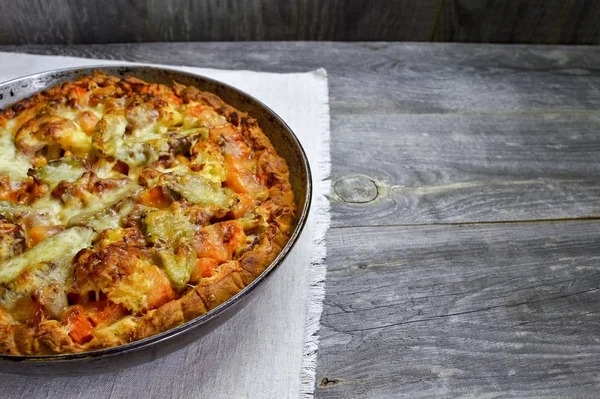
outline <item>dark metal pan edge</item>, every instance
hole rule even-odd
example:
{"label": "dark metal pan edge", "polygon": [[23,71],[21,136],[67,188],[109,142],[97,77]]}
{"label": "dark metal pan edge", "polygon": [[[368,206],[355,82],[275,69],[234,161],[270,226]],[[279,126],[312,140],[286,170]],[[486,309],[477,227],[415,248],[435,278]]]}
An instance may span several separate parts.
{"label": "dark metal pan edge", "polygon": [[[222,304],[205,314],[167,331],[136,341],[116,347],[81,353],[37,356],[20,356],[0,355],[0,371],[11,372],[6,366],[21,364],[39,365],[43,364],[49,366],[65,363],[85,363],[86,359],[119,357],[176,339],[183,334],[206,324],[216,319],[252,292],[272,274],[282,263],[294,246],[305,226],[312,199],[312,176],[307,156],[297,137],[285,122],[270,108],[252,96],[228,84],[200,75],[169,68],[135,65],[106,64],[53,70],[30,75],[0,83],[0,92],[14,86],[27,87],[34,84],[35,90],[22,96],[11,90],[11,97],[3,96],[5,101],[0,101],[0,106],[3,102],[7,106],[29,96],[35,92],[42,91],[64,81],[72,80],[99,70],[114,74],[139,76],[141,72],[148,71],[171,74],[206,82],[215,85],[253,102],[275,120],[283,129],[300,156],[301,165],[297,165],[304,173],[305,187],[301,190],[305,192],[302,207],[299,211],[294,229],[285,246],[273,262],[253,281],[241,291]],[[29,374],[20,367],[13,372]],[[131,364],[140,364],[148,360]],[[62,374],[59,372],[47,374]]]}

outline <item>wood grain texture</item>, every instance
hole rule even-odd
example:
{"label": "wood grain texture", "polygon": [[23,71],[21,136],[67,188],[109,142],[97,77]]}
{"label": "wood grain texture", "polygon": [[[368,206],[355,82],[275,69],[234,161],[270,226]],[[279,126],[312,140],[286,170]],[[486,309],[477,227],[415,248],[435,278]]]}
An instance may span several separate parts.
{"label": "wood grain texture", "polygon": [[66,0],[29,0],[25,1],[0,1],[0,15],[2,15],[2,24],[0,24],[0,43],[91,43],[130,42],[148,40],[148,34],[145,3],[133,0],[123,1],[98,1],[74,2]]}
{"label": "wood grain texture", "polygon": [[[341,134],[334,136],[332,205],[334,226],[351,226],[475,222],[599,217],[600,207],[600,114],[543,113],[518,115],[476,114],[472,115],[456,114],[392,114],[376,118],[371,115],[333,115],[332,124]],[[354,175],[363,176],[355,190],[357,197],[363,191],[371,190],[373,183],[377,186],[378,196],[371,201],[354,201],[347,186],[338,187],[337,182]]]}
{"label": "wood grain texture", "polygon": [[181,0],[149,0],[147,4],[149,40],[143,41],[177,41],[212,40],[216,41],[263,40],[294,40],[298,29],[297,22],[297,6],[295,1],[260,0],[227,1],[215,0],[203,1]]}
{"label": "wood grain texture", "polygon": [[298,40],[368,41],[430,41],[433,35],[442,4],[442,0],[417,0],[403,1],[373,0],[368,1],[356,0],[329,0],[325,1],[303,0],[300,28]]}
{"label": "wood grain texture", "polygon": [[599,385],[597,375],[600,364],[600,237],[597,222],[561,222],[557,223],[529,223],[465,226],[437,226],[333,229],[329,234],[327,292],[321,330],[316,398],[398,398],[595,397]]}
{"label": "wood grain texture", "polygon": [[65,0],[0,1],[0,15],[4,16],[0,29],[0,44],[20,44],[29,43],[52,44],[135,42],[210,40],[290,40],[297,36],[297,9],[295,1],[261,0],[226,1],[214,0],[205,1],[179,0],[162,1],[112,0],[77,2]]}
{"label": "wood grain texture", "polygon": [[600,2],[595,0],[494,0],[490,1],[470,0],[406,0],[400,1],[372,0],[239,0],[235,1],[153,0],[95,0],[80,2],[65,0],[10,0],[0,2],[0,13],[3,17],[0,27],[0,44],[54,44],[170,41],[285,40],[396,41],[459,41],[468,42],[598,44],[600,40],[600,28],[596,22],[600,16]]}
{"label": "wood grain texture", "polygon": [[418,41],[431,40],[442,0],[416,0],[390,3],[386,1],[296,0],[292,1],[268,0],[219,1],[170,0],[128,1],[114,0],[75,2],[64,0],[26,0],[21,2],[9,1],[0,3],[0,13],[3,17],[3,22],[0,26],[0,44],[54,44],[171,41],[284,40],[407,40]]}
{"label": "wood grain texture", "polygon": [[600,253],[598,220],[550,221],[542,219],[598,218],[600,148],[600,48],[584,47],[371,43],[160,43],[119,45],[0,47],[0,51],[20,51],[195,66],[285,72],[327,68],[330,85],[332,173],[334,191],[331,195],[333,227],[328,236],[328,273],[317,370],[316,398],[471,398],[596,397],[600,384],[597,376],[600,369]]}
{"label": "wood grain texture", "polygon": [[600,43],[600,25],[597,23],[600,18],[600,9],[596,0],[586,0],[572,3],[573,7],[568,17],[563,26],[563,30],[561,33],[561,43],[596,44]]}
{"label": "wood grain texture", "polygon": [[374,183],[378,192],[375,200],[345,201],[354,195],[347,190],[341,195],[333,191],[333,226],[418,224],[598,217],[599,206],[600,139],[597,133],[600,127],[600,47],[564,47],[437,44],[339,43],[159,43],[100,46],[4,47],[0,49],[220,68],[249,69],[283,72],[309,70],[324,66],[330,73],[330,103],[332,115],[332,179],[336,182],[361,177],[366,186],[354,185],[355,195],[363,191],[372,197]]}
{"label": "wood grain texture", "polygon": [[510,1],[500,0],[485,1],[473,0],[444,0],[432,40],[441,41],[507,43],[582,44],[598,44],[600,36],[596,21],[600,13],[600,2],[593,0],[514,0]]}
{"label": "wood grain texture", "polygon": [[305,71],[323,67],[330,71],[331,106],[338,114],[441,113],[459,112],[472,113],[500,113],[596,111],[600,103],[600,47],[539,46],[446,44],[354,43],[253,42],[249,43],[161,43],[72,46],[0,46],[1,51],[22,51],[43,54],[54,54],[219,68],[238,69],[246,68],[277,72]]}

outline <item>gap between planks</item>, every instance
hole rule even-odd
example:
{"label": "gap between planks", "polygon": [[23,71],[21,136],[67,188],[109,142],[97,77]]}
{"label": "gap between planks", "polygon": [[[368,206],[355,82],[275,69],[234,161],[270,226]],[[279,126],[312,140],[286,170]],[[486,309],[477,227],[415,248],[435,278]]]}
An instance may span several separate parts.
{"label": "gap between planks", "polygon": [[[536,116],[570,116],[575,117],[600,116],[600,111],[596,110],[558,110],[538,111],[534,110],[530,111],[470,111],[448,110],[447,112],[433,111],[429,111],[425,110],[422,112],[412,110],[394,109],[382,107],[373,111],[369,110],[369,115],[375,116],[388,115],[391,109],[396,115],[413,115],[436,116],[450,116],[450,115],[471,117],[482,116],[513,116],[517,117]],[[336,109],[336,116],[342,116],[353,115],[357,113],[355,109],[350,112],[344,110],[343,106],[348,104],[353,105],[362,106],[362,103],[354,102],[346,102],[333,99],[329,101],[332,107],[341,107],[341,110]]]}
{"label": "gap between planks", "polygon": [[331,226],[330,230],[338,229],[371,228],[382,228],[405,227],[439,226],[457,226],[480,225],[514,224],[535,223],[546,223],[569,222],[592,221],[600,221],[600,216],[588,216],[590,217],[546,219],[518,220],[490,221],[454,222],[428,223],[414,223],[404,224],[400,223],[396,224],[374,225]]}

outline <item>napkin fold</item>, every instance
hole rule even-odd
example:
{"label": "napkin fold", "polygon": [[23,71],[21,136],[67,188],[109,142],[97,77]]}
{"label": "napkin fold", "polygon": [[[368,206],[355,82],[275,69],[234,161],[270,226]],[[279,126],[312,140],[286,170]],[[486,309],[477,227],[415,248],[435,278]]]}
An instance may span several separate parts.
{"label": "napkin fold", "polygon": [[[309,72],[285,74],[166,66],[210,77],[232,85],[252,95],[270,107],[287,122],[302,143],[310,162],[314,182],[313,202],[304,232],[285,261],[248,304],[231,319],[211,333],[179,351],[150,363],[117,372],[83,377],[34,377],[0,374],[0,397],[21,398],[148,398],[153,397],[176,398],[313,398],[319,322],[324,294],[325,264],[325,235],[330,223],[328,199],[330,163],[329,146],[329,117],[327,75],[324,68]],[[47,70],[77,66],[119,64],[124,62],[55,56],[43,56],[0,52],[0,82]]]}

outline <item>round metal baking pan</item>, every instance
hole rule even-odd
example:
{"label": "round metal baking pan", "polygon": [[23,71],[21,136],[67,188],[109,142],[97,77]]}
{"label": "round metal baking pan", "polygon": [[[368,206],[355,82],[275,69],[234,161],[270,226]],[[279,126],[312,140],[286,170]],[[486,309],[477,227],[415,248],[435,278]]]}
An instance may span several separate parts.
{"label": "round metal baking pan", "polygon": [[213,310],[182,325],[153,336],[117,347],[83,353],[40,356],[14,356],[0,355],[0,372],[33,375],[82,375],[114,371],[148,362],[180,349],[211,331],[242,309],[252,296],[260,292],[257,288],[280,266],[296,242],[306,222],[311,201],[312,187],[310,167],[305,153],[296,136],[281,118],[265,105],[251,96],[229,85],[198,75],[169,69],[146,66],[114,65],[98,65],[86,67],[56,70],[23,77],[0,84],[0,109],[63,82],[74,80],[99,70],[118,77],[133,76],[152,83],[170,84],[174,81],[214,93],[234,107],[254,117],[279,154],[286,160],[290,171],[290,180],[295,198],[297,213],[291,236],[281,252],[265,271],[243,290]]}

